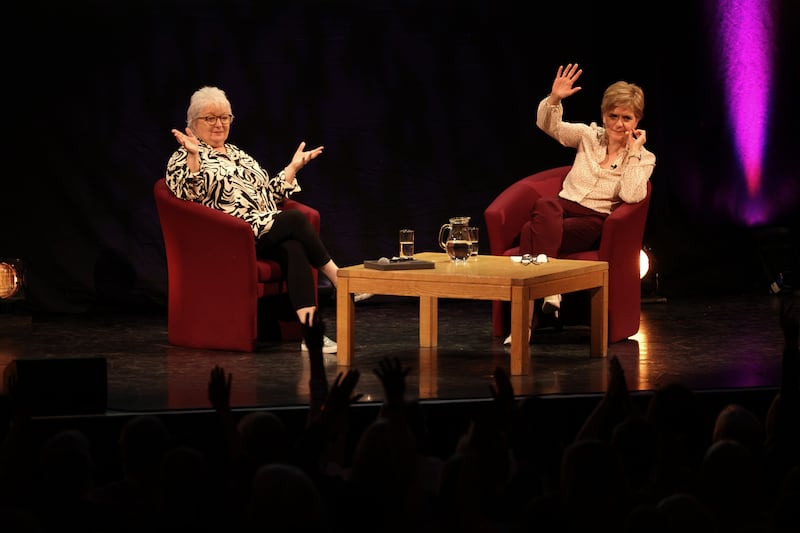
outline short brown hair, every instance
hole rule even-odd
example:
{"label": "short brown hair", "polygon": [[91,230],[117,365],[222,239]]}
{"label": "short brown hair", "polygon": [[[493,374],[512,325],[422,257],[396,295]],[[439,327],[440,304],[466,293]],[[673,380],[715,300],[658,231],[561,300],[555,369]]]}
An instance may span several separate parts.
{"label": "short brown hair", "polygon": [[644,106],[644,96],[643,91],[638,85],[619,80],[611,85],[605,90],[601,104],[601,113],[604,115],[608,112],[616,107],[628,107],[632,108],[636,119],[640,121],[643,116]]}

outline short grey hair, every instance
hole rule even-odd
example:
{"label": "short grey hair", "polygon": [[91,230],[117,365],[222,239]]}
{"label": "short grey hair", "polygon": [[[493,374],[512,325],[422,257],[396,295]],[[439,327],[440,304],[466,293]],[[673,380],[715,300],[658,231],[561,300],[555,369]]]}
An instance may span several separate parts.
{"label": "short grey hair", "polygon": [[187,110],[187,127],[191,128],[192,121],[199,117],[201,110],[212,104],[223,104],[232,115],[231,105],[224,91],[216,87],[206,86],[195,91],[191,97],[189,106]]}

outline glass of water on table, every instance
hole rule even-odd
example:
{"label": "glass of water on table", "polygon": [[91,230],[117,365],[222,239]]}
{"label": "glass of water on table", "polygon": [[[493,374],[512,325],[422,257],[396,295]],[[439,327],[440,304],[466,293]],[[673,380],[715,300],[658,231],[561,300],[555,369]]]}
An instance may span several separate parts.
{"label": "glass of water on table", "polygon": [[480,231],[478,227],[468,227],[468,234],[471,242],[470,249],[470,259],[477,259],[479,251],[479,237]]}
{"label": "glass of water on table", "polygon": [[415,233],[413,229],[400,229],[399,234],[399,242],[400,246],[399,255],[400,258],[413,258],[414,252],[414,239]]}

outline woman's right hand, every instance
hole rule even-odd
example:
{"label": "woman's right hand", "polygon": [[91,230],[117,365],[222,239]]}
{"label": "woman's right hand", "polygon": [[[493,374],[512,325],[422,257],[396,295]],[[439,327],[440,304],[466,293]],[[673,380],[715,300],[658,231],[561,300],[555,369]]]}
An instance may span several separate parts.
{"label": "woman's right hand", "polygon": [[172,129],[171,131],[180,145],[186,149],[189,154],[197,154],[199,149],[198,141],[191,129],[187,127],[185,134],[176,129]]}
{"label": "woman's right hand", "polygon": [[551,105],[555,105],[565,98],[581,90],[581,86],[573,87],[574,84],[582,74],[582,69],[578,69],[578,64],[569,64],[565,67],[559,66],[555,79],[552,86],[549,102]]}

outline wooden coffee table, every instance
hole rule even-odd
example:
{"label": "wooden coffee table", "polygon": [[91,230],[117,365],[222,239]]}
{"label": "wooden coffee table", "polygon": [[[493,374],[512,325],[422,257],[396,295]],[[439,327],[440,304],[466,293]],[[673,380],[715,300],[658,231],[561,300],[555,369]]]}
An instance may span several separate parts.
{"label": "wooden coffee table", "polygon": [[465,263],[453,263],[445,253],[424,252],[415,254],[415,258],[435,262],[435,268],[414,270],[377,270],[358,265],[341,268],[338,273],[337,298],[337,361],[339,365],[350,366],[353,360],[354,342],[355,306],[352,295],[356,293],[367,293],[419,297],[419,346],[434,347],[438,345],[438,298],[454,298],[511,301],[511,375],[529,375],[531,366],[528,327],[530,321],[528,301],[553,294],[560,294],[588,289],[590,293],[591,317],[590,356],[607,357],[608,339],[608,263],[600,261],[552,259],[546,263],[525,265],[512,261],[511,257],[482,255]]}

